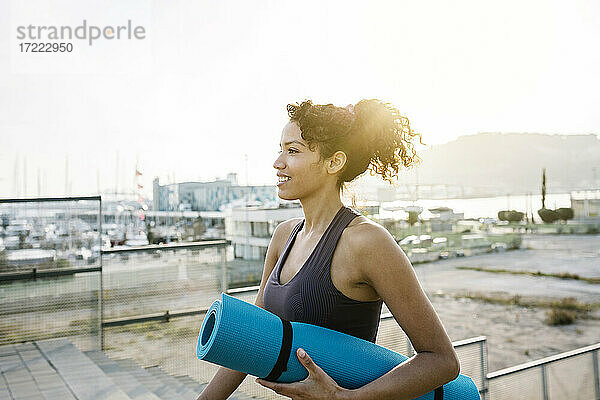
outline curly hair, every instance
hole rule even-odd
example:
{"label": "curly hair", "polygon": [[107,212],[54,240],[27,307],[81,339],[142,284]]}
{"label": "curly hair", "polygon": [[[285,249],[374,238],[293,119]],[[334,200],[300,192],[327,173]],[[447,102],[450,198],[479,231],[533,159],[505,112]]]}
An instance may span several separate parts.
{"label": "curly hair", "polygon": [[308,143],[311,151],[318,147],[321,161],[342,150],[347,156],[347,162],[338,178],[337,184],[338,190],[343,190],[344,182],[350,182],[370,169],[371,175],[380,174],[384,180],[392,183],[392,178],[397,176],[401,165],[408,168],[421,161],[414,148],[413,138],[417,136],[422,145],[421,135],[412,130],[408,119],[400,114],[398,110],[390,104],[376,99],[360,100],[355,106],[337,107],[332,104],[318,105],[309,100],[294,104],[288,104],[287,109],[290,120],[299,126],[302,138]]}

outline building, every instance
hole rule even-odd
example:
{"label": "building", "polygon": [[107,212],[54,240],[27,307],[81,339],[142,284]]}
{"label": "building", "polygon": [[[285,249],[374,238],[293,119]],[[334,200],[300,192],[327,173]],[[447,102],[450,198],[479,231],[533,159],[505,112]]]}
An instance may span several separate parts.
{"label": "building", "polygon": [[575,220],[580,219],[596,218],[600,217],[600,189],[595,191],[583,191],[571,192],[571,207],[573,210]]}
{"label": "building", "polygon": [[299,202],[290,202],[285,204],[280,204],[279,207],[256,207],[256,206],[232,209],[230,214],[225,219],[225,228],[226,238],[231,241],[233,248],[235,258],[241,258],[249,260],[264,260],[269,242],[276,227],[280,223],[291,218],[299,217],[303,217],[303,212]]}
{"label": "building", "polygon": [[162,186],[159,185],[159,179],[155,178],[153,182],[153,210],[158,211],[179,211],[179,188],[178,184],[170,184]]}
{"label": "building", "polygon": [[429,219],[431,226],[432,232],[436,232],[453,231],[453,223],[464,219],[464,213],[455,213],[452,208],[445,207],[429,208],[428,210],[433,216]]}
{"label": "building", "polygon": [[163,185],[159,185],[159,179],[155,178],[153,182],[153,210],[158,211],[219,211],[226,204],[244,200],[251,202],[257,202],[262,204],[277,203],[277,190],[275,185],[241,186],[237,184],[237,174],[229,173],[226,180],[217,180],[210,182],[187,182]]}

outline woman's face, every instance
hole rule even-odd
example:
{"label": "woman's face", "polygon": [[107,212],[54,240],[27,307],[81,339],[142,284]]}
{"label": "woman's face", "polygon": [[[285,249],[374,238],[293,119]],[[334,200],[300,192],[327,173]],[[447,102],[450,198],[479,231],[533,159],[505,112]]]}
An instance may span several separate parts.
{"label": "woman's face", "polygon": [[281,199],[288,200],[293,200],[305,197],[313,193],[325,184],[326,181],[333,178],[328,174],[319,156],[318,149],[311,151],[308,146],[308,144],[301,136],[301,132],[299,127],[295,122],[290,122],[284,128],[282,132],[280,145],[281,150],[272,167],[277,168],[278,182],[278,195]]}

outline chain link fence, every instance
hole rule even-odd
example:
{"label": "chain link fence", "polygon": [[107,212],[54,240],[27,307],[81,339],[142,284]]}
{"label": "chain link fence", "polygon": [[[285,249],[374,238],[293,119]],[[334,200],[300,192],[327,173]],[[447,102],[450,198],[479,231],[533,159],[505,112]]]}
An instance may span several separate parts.
{"label": "chain link fence", "polygon": [[226,240],[217,240],[201,243],[112,250],[103,251],[104,317],[104,350],[111,358],[130,358],[145,366],[157,365],[173,375],[188,375],[196,378],[201,382],[207,380],[195,355],[196,341],[204,314],[210,305],[227,286],[227,252],[230,247]]}
{"label": "chain link fence", "polygon": [[70,198],[0,199],[0,345],[58,337],[67,337],[83,350],[99,349],[101,336],[100,321],[101,302],[100,298],[101,272],[100,260],[101,236],[101,197],[79,197]]}

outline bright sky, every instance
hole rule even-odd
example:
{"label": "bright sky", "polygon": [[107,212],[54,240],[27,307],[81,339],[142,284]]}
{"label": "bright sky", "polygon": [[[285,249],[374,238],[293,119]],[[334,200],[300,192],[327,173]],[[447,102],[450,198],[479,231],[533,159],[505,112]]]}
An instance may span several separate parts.
{"label": "bright sky", "polygon": [[[459,136],[481,132],[600,133],[600,3],[596,1],[363,1],[162,1],[0,0],[0,197],[38,196],[38,170],[42,196],[65,195],[66,161],[71,195],[91,194],[115,187],[117,176],[121,190],[133,190],[134,163],[139,162],[146,193],[150,194],[152,177],[159,176],[162,182],[222,178],[229,172],[238,172],[240,184],[247,182],[244,157],[247,153],[249,183],[275,183],[273,164],[286,117],[285,104],[308,98],[342,106],[373,96],[395,104],[429,145],[448,142]],[[146,39],[135,41],[99,41],[91,46],[75,40],[73,53],[20,54],[16,26],[39,25],[80,25],[85,18],[88,24],[101,26],[126,24],[128,20],[145,28]]]}

